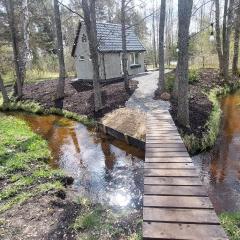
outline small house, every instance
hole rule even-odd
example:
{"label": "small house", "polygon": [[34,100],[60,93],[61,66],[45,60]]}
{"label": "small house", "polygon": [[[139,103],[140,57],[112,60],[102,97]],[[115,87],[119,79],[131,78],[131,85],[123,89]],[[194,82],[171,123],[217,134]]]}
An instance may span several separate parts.
{"label": "small house", "polygon": [[[99,58],[99,66],[100,78],[102,81],[106,80],[122,78],[123,74],[122,63],[122,47],[121,26],[120,24],[104,23],[97,23],[96,27],[97,29],[97,34]],[[72,51],[72,55],[75,59],[76,70],[78,79],[83,80],[93,80],[93,70],[92,66],[90,53],[88,39],[84,22],[80,22],[78,28],[75,40]],[[126,30],[127,47],[128,57],[127,67],[128,65],[128,75],[134,75],[145,71],[144,60],[144,53],[145,49],[139,39],[134,32],[132,28]]]}

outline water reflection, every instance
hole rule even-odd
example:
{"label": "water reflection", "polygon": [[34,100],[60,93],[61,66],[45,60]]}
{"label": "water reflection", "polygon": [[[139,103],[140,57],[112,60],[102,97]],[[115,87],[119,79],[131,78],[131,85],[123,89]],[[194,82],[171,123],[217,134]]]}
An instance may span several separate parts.
{"label": "water reflection", "polygon": [[128,209],[132,210],[139,209],[142,205],[143,177],[143,164],[144,152],[133,147],[128,146],[123,143],[104,136],[100,136],[96,133],[88,129],[83,125],[62,117],[53,115],[47,116],[43,116],[29,115],[21,113],[11,113],[18,117],[27,121],[31,128],[46,139],[52,152],[52,157],[49,164],[54,168],[58,167],[62,168],[66,173],[74,178],[74,183],[72,187],[79,195],[90,197],[93,201],[110,204],[112,207]]}
{"label": "water reflection", "polygon": [[240,138],[240,91],[222,100],[222,106],[223,116],[221,133],[213,150],[207,153],[201,154],[193,158],[194,162],[199,166],[200,175],[202,180],[206,185],[211,199],[217,212],[228,211],[240,211]]}

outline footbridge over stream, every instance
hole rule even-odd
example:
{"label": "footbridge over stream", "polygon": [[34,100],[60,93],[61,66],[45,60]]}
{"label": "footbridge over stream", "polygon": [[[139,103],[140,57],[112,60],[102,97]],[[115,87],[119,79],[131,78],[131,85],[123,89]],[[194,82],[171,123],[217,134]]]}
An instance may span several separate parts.
{"label": "footbridge over stream", "polygon": [[147,120],[146,147],[145,146],[146,153],[144,167],[144,187],[143,210],[143,239],[194,239],[198,240],[224,239],[228,239],[226,234],[220,224],[211,202],[206,191],[199,178],[198,174],[186,149],[169,112],[167,110],[163,111],[155,111],[148,113]]}

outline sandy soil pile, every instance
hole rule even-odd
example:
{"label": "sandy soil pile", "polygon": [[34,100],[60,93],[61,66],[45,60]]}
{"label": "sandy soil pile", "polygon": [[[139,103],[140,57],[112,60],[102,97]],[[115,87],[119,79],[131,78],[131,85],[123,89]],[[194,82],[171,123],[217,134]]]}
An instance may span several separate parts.
{"label": "sandy soil pile", "polygon": [[146,124],[146,114],[138,110],[134,110],[129,108],[121,108],[116,110],[115,110],[105,115],[101,120],[103,124],[119,131],[125,133],[130,136],[143,140],[145,139],[146,129],[145,122]]}

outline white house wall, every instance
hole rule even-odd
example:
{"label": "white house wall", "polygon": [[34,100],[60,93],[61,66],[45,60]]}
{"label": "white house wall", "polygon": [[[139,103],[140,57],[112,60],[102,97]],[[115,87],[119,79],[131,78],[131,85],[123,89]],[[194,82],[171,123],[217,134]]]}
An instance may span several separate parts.
{"label": "white house wall", "polygon": [[[84,24],[82,24],[80,33],[78,39],[78,41],[75,53],[75,62],[76,66],[77,76],[79,79],[93,79],[93,72],[92,63],[90,59],[90,54],[89,45],[88,41],[84,42],[82,42],[82,38],[84,33],[86,37],[87,36],[86,29]],[[85,57],[84,58],[84,60],[81,60],[81,56]]]}
{"label": "white house wall", "polygon": [[[102,54],[104,57],[105,71],[106,75],[106,79],[108,79],[118,78],[122,76],[121,65],[120,54],[118,53],[106,53]],[[104,74],[101,74],[101,78],[104,79],[105,79],[105,78]],[[100,64],[101,68],[100,69],[103,69],[103,65],[104,64]],[[100,72],[103,72],[103,70],[102,71],[100,70]]]}
{"label": "white house wall", "polygon": [[[93,79],[93,70],[92,63],[90,57],[89,43],[88,40],[86,42],[82,42],[83,33],[87,37],[86,29],[84,24],[82,24],[81,29],[79,36],[74,58],[75,58],[76,69],[77,73],[77,77],[80,79],[87,79],[85,80]],[[122,68],[121,64],[122,54],[114,52],[116,53],[99,53],[99,65],[100,77],[102,80],[109,79],[118,78],[122,77]],[[133,68],[130,67],[130,52],[128,55],[128,71],[129,75],[133,75],[144,72],[144,53],[139,53],[138,61],[141,67]],[[82,56],[85,59],[81,59]]]}

